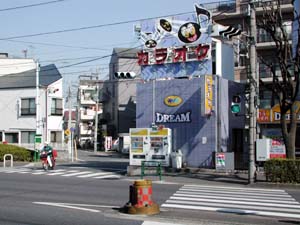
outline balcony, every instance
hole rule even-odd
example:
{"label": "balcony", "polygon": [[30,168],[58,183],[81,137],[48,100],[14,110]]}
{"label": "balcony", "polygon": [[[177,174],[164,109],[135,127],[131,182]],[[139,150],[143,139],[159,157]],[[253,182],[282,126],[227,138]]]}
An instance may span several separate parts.
{"label": "balcony", "polygon": [[95,100],[94,99],[95,93],[96,95],[96,90],[94,89],[81,89],[80,92],[80,104],[87,105],[96,104]]}
{"label": "balcony", "polygon": [[94,120],[96,114],[95,109],[93,106],[92,108],[84,109],[80,109],[80,119],[83,120]]}
{"label": "balcony", "polygon": [[80,127],[80,135],[92,135],[93,134],[93,130],[92,127],[87,126],[83,125],[81,126]]}

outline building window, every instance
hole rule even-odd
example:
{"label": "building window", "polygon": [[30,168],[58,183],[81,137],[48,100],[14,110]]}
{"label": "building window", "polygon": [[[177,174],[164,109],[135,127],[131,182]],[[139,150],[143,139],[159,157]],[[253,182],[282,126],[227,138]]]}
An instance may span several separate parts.
{"label": "building window", "polygon": [[21,143],[34,143],[35,137],[35,131],[22,131],[21,134]]}
{"label": "building window", "polygon": [[62,99],[53,98],[52,100],[51,109],[51,115],[56,115],[60,116],[63,115]]}
{"label": "building window", "polygon": [[9,143],[18,143],[18,133],[5,133],[5,141]]}
{"label": "building window", "polygon": [[25,99],[21,99],[21,116],[28,115],[36,115],[36,109],[35,98],[23,98]]}
{"label": "building window", "polygon": [[51,133],[51,143],[62,143],[62,132],[60,131],[53,131],[49,132]]}

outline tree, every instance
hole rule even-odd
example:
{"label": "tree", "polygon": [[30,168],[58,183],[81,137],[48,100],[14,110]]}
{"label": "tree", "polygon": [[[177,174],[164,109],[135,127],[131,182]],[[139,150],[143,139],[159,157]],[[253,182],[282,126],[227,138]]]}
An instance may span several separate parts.
{"label": "tree", "polygon": [[[257,19],[257,27],[264,30],[270,35],[276,46],[276,55],[272,62],[268,62],[265,58],[261,57],[262,62],[269,67],[272,75],[272,82],[271,86],[272,94],[272,104],[276,99],[279,104],[281,116],[280,120],[282,133],[284,142],[286,148],[287,158],[294,159],[295,157],[295,147],[297,124],[297,107],[296,102],[299,91],[300,52],[300,43],[298,42],[295,47],[293,52],[290,35],[287,31],[287,26],[282,15],[281,0],[277,0],[275,1],[261,2],[263,9],[263,15]],[[297,31],[293,30],[298,37],[300,41],[300,31],[298,26]],[[295,14],[295,20],[299,21],[299,17],[296,11]],[[276,66],[279,66],[280,75],[276,73]],[[289,114],[289,120],[286,118],[287,114]],[[265,84],[260,80],[261,85]]]}

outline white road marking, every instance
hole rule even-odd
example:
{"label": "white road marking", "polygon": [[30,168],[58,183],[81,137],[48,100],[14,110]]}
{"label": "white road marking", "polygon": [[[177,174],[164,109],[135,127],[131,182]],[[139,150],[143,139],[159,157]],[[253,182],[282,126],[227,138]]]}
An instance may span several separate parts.
{"label": "white road marking", "polygon": [[76,177],[82,178],[93,177],[94,176],[103,175],[112,174],[109,172],[97,172],[99,173],[95,173],[84,175],[78,176]]}
{"label": "white road marking", "polygon": [[86,208],[75,206],[65,204],[61,203],[57,203],[45,202],[32,202],[35,204],[43,205],[47,205],[57,207],[67,208],[80,210],[94,212],[100,212],[100,210],[98,210]]}
{"label": "white road marking", "polygon": [[283,190],[265,189],[259,189],[243,188],[215,186],[197,185],[184,185],[166,201],[166,203],[161,205],[161,207],[186,209],[203,210],[225,212],[243,214],[250,214],[268,216],[287,217],[300,219],[300,203],[296,201],[293,197]]}
{"label": "white road marking", "polygon": [[120,178],[120,176],[118,175],[110,174],[112,175],[107,175],[103,176],[93,177],[95,179],[99,179],[112,178]]}
{"label": "white road marking", "polygon": [[197,197],[202,199],[206,198],[213,199],[234,200],[241,201],[257,203],[262,202],[282,203],[300,205],[294,198],[290,197],[290,196],[285,199],[284,198],[280,198],[278,201],[278,198],[254,198],[246,198],[238,196],[233,195],[227,196],[229,195],[209,195],[201,194],[197,195],[191,194],[182,194],[178,192],[174,194],[174,196],[179,197],[180,197],[183,199],[185,198],[187,200],[193,200],[197,198]]}
{"label": "white road marking", "polygon": [[169,207],[173,208],[190,209],[199,210],[210,211],[214,211],[225,212],[241,214],[251,214],[265,216],[287,217],[291,218],[295,218],[300,219],[300,215],[298,214],[285,213],[275,212],[262,211],[252,210],[248,210],[234,209],[226,208],[222,207],[222,208],[217,207],[213,207],[195,206],[188,205],[168,204],[163,204],[162,207]]}
{"label": "white road marking", "polygon": [[184,225],[182,224],[168,223],[162,222],[148,221],[144,221],[142,225]]}
{"label": "white road marking", "polygon": [[[67,208],[80,210],[94,212],[101,212],[100,210],[92,209],[91,208],[108,208],[112,209],[115,208],[119,208],[119,206],[101,205],[82,204],[70,203],[63,203],[45,202],[33,202],[33,204],[45,205],[57,207],[62,207]],[[90,207],[90,208],[86,208],[86,207]]]}
{"label": "white road marking", "polygon": [[67,174],[61,175],[67,177],[80,175],[83,174],[92,173],[89,171],[82,171],[84,172],[80,172]]}
{"label": "white road marking", "polygon": [[284,192],[285,194],[285,191],[280,189],[270,189],[254,188],[240,188],[236,187],[220,186],[216,186],[200,185],[184,185],[185,188],[191,187],[196,188],[208,188],[213,189],[211,188],[220,189],[224,189],[239,190],[244,191],[249,190],[260,191],[277,192]]}

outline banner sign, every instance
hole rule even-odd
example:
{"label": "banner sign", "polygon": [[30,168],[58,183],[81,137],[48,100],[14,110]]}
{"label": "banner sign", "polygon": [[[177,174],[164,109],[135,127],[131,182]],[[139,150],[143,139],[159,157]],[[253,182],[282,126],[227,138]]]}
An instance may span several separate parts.
{"label": "banner sign", "polygon": [[206,75],[205,78],[204,94],[205,98],[204,103],[204,114],[207,115],[211,115],[211,114],[213,110],[213,79],[212,75]]}
{"label": "banner sign", "polygon": [[[257,121],[261,123],[279,123],[281,118],[281,115],[280,108],[279,104],[277,104],[270,109],[259,109],[259,113],[258,116]],[[296,117],[297,122],[300,122],[300,101],[296,101],[294,105],[294,110],[295,110],[297,114],[297,119]],[[290,120],[290,112],[288,111],[286,115],[286,119],[289,120]]]}

